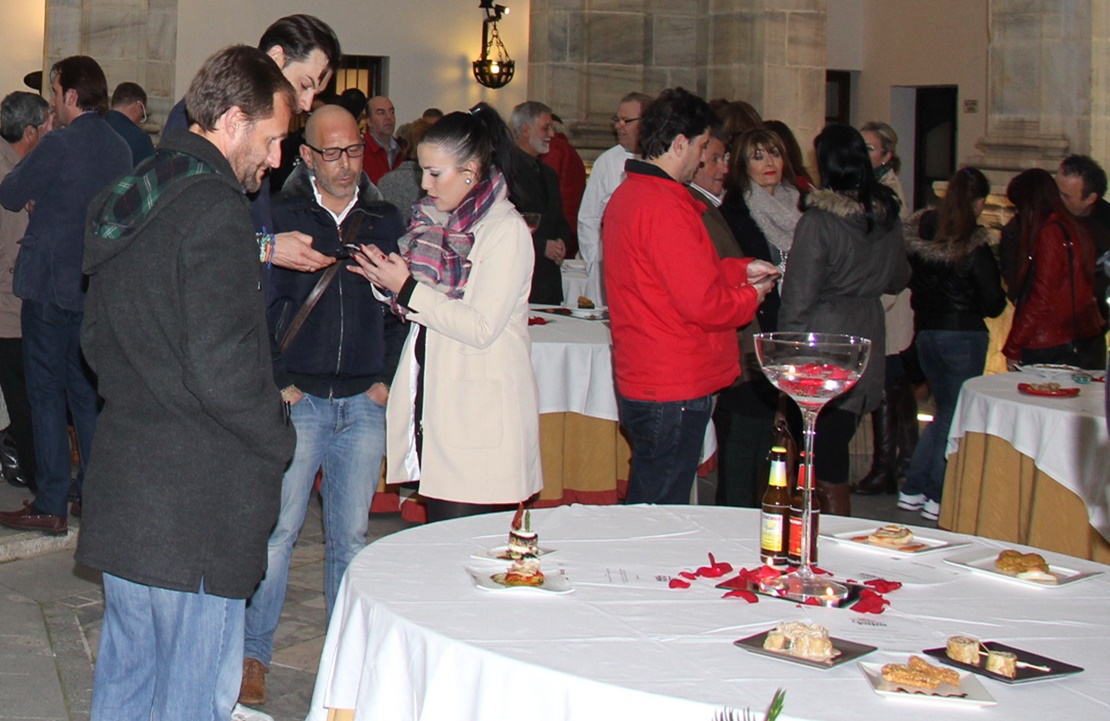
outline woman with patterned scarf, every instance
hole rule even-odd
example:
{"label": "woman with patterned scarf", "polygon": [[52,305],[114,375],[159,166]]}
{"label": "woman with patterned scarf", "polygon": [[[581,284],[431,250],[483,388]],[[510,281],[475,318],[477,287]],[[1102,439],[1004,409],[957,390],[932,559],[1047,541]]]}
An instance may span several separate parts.
{"label": "woman with patterned scarf", "polygon": [[419,479],[430,522],[506,508],[528,499],[542,488],[538,424],[538,395],[531,359],[527,320],[533,258],[531,237],[523,219],[507,198],[512,141],[511,133],[494,110],[482,102],[467,112],[450,113],[431,128],[417,149],[426,196],[415,207],[409,231],[399,242],[401,253],[387,256],[373,245],[354,255],[360,272],[391,298],[392,310],[413,323],[391,390],[387,413],[387,483],[399,483]]}

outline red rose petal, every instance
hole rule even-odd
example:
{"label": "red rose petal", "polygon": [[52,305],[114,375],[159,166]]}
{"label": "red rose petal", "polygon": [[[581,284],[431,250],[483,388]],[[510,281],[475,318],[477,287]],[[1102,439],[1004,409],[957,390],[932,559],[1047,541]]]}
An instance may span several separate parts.
{"label": "red rose petal", "polygon": [[754,593],[744,590],[734,590],[725,593],[721,598],[741,598],[745,600],[749,603],[758,603],[758,597]]}
{"label": "red rose petal", "polygon": [[681,589],[689,588],[691,584],[687,581],[683,579],[679,578],[672,578],[669,582],[669,587],[673,589],[678,588],[683,588]]}
{"label": "red rose petal", "polygon": [[693,580],[697,578],[697,576],[695,573],[687,571],[682,571],[678,573],[678,577],[679,576],[686,579]]}

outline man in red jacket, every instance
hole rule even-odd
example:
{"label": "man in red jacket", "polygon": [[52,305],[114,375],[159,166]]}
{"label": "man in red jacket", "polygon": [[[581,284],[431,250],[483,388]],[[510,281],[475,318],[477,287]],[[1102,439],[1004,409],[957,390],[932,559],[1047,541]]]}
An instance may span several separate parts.
{"label": "man in red jacket", "polygon": [[386,173],[397,168],[404,159],[404,153],[397,139],[393,136],[396,126],[395,108],[389,98],[384,96],[375,96],[367,102],[367,131],[364,136],[365,151],[363,157],[363,169],[375,186]]}
{"label": "man in red jacket", "polygon": [[687,503],[715,392],[729,385],[740,373],[736,329],[748,323],[779,274],[774,265],[751,258],[719,260],[701,218],[704,207],[684,188],[696,172],[709,137],[712,112],[705,101],[680,88],[664,90],[643,116],[641,133],[642,160],[627,161],[627,178],[614,193],[606,209],[602,226],[605,286],[608,290],[620,419],[633,445],[627,503]]}

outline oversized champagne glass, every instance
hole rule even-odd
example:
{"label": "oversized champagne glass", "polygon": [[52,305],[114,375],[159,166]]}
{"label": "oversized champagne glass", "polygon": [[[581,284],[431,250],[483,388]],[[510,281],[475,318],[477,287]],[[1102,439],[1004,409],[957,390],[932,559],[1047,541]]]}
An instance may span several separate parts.
{"label": "oversized champagne glass", "polygon": [[812,510],[815,475],[813,466],[815,429],[818,414],[827,402],[852,388],[861,376],[867,364],[871,347],[870,339],[838,334],[794,332],[757,333],[754,338],[757,357],[768,380],[797,403],[803,413],[804,427],[805,469],[804,473],[801,550],[801,565],[797,570],[782,577],[780,585],[783,595],[801,600],[811,598],[846,597],[847,589],[839,584],[817,579],[812,569],[810,546],[812,540]]}

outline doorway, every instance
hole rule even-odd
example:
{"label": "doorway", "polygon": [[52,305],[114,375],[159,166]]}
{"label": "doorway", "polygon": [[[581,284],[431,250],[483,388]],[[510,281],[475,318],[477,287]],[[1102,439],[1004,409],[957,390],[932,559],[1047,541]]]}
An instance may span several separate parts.
{"label": "doorway", "polygon": [[954,86],[916,87],[916,101],[914,143],[914,204],[917,209],[936,204],[939,199],[932,188],[935,181],[947,181],[956,170],[958,88]]}

